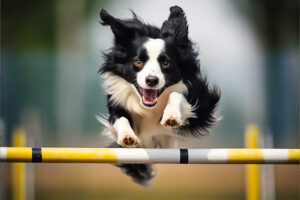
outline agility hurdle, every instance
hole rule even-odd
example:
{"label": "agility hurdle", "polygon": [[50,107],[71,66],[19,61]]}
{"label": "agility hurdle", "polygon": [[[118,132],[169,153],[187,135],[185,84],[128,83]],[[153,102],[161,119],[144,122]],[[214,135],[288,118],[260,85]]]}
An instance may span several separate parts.
{"label": "agility hurdle", "polygon": [[300,149],[254,149],[250,148],[238,149],[155,149],[133,148],[54,148],[44,147],[40,148],[22,147],[0,147],[0,162],[31,162],[54,163],[108,163],[117,164],[126,163],[157,163],[190,164],[300,164]]}
{"label": "agility hurdle", "polygon": [[[14,175],[13,188],[14,199],[26,199],[26,185],[25,162],[40,163],[109,163],[114,164],[119,163],[159,163],[188,164],[246,164],[246,194],[247,200],[256,200],[260,199],[260,186],[259,181],[260,177],[259,166],[255,164],[300,164],[300,149],[260,149],[258,139],[258,127],[254,125],[247,126],[245,134],[245,144],[246,148],[236,149],[232,148],[226,149],[154,149],[132,148],[55,148],[43,147],[39,148],[23,147],[14,141],[13,144],[17,147],[0,147],[0,163],[14,163],[13,166],[21,166],[12,171]],[[23,129],[19,129],[13,134],[16,141],[20,141],[26,135],[22,134],[16,134]]]}

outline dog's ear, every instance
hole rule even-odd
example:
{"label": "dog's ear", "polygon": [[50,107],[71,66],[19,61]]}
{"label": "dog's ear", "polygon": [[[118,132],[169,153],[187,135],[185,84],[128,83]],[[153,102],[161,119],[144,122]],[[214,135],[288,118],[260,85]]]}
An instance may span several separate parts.
{"label": "dog's ear", "polygon": [[168,18],[163,24],[161,28],[161,38],[163,38],[167,40],[170,40],[177,43],[177,42],[181,43],[182,42],[184,43],[189,41],[188,36],[188,26],[185,14],[183,10],[183,9],[178,6],[172,6],[170,9],[170,14]]}
{"label": "dog's ear", "polygon": [[108,25],[110,26],[113,33],[117,42],[122,43],[127,43],[131,41],[134,37],[138,35],[142,36],[147,34],[147,30],[145,26],[142,22],[133,11],[131,11],[133,15],[133,19],[129,19],[123,20],[116,18],[109,14],[106,10],[102,9],[100,12],[100,19],[101,19],[100,23],[103,25]]}
{"label": "dog's ear", "polygon": [[102,9],[101,8],[100,15],[100,19],[101,19],[100,23],[103,25],[109,25],[116,39],[125,40],[130,38],[134,33],[134,32],[131,28],[126,25],[125,21],[122,20],[114,17],[107,12],[106,10]]}

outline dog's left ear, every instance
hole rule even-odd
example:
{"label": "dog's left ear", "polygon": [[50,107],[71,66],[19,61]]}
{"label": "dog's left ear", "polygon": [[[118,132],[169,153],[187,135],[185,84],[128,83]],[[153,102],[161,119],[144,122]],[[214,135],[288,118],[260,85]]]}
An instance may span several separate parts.
{"label": "dog's left ear", "polygon": [[170,40],[177,43],[177,42],[181,43],[182,42],[184,43],[189,41],[188,36],[188,26],[186,18],[183,9],[178,6],[172,6],[170,9],[170,14],[168,18],[163,24],[161,28],[161,38],[163,38],[167,40],[167,41]]}

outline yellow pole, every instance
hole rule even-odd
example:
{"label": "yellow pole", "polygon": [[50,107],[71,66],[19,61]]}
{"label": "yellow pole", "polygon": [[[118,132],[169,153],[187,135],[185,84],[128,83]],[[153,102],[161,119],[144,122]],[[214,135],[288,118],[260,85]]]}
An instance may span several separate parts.
{"label": "yellow pole", "polygon": [[[14,163],[12,166],[12,171],[13,183],[12,181],[13,186],[12,190],[13,192],[12,197],[13,195],[13,200],[26,200],[26,164],[24,163]],[[18,147],[22,147],[26,146],[26,135],[23,129],[18,128],[13,131],[13,135],[12,142],[13,146]]]}
{"label": "yellow pole", "polygon": [[158,149],[136,148],[69,148],[65,147],[61,148],[51,147],[42,147],[38,148],[30,147],[0,147],[0,162],[17,162],[48,163],[121,163],[125,164],[132,163],[138,164],[145,163],[182,163],[182,158],[187,159],[185,163],[194,164],[258,164],[300,164],[300,149],[269,149],[249,148],[235,149],[237,148],[221,149]]}
{"label": "yellow pole", "polygon": [[[260,186],[259,169],[259,165],[255,164],[250,164],[246,165],[246,194],[247,200],[259,200],[260,198]],[[257,148],[259,147],[258,140],[259,134],[259,130],[257,126],[253,124],[246,126],[245,137],[245,147],[248,148]]]}

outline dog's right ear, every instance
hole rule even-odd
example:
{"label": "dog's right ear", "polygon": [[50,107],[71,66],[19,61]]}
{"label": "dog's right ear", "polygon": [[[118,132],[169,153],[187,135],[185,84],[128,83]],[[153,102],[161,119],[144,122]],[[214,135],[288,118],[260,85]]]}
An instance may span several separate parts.
{"label": "dog's right ear", "polygon": [[100,17],[101,21],[99,22],[103,25],[109,25],[114,35],[116,40],[127,41],[132,37],[134,36],[134,31],[131,27],[127,25],[125,21],[114,17],[107,12],[106,10],[102,9],[101,9],[100,13]]}

